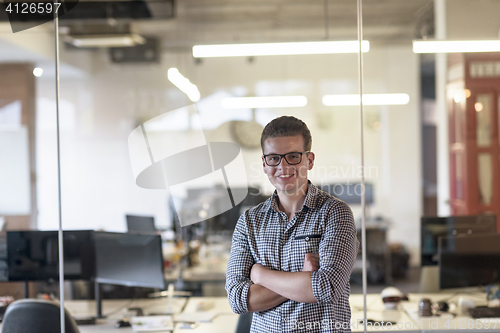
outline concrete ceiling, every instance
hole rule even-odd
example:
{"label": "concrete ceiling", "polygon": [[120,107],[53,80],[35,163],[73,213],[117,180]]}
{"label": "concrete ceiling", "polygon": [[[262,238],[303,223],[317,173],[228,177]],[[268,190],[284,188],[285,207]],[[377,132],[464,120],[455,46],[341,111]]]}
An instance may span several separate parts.
{"label": "concrete ceiling", "polygon": [[[193,44],[208,43],[260,42],[310,40],[321,40],[325,39],[340,40],[353,39],[357,38],[356,0],[211,0],[177,0],[176,5],[176,18],[162,21],[136,21],[131,26],[141,34],[161,37],[163,48],[190,48]],[[394,44],[408,42],[423,35],[433,35],[433,0],[363,0],[363,17],[364,37],[374,43]]]}

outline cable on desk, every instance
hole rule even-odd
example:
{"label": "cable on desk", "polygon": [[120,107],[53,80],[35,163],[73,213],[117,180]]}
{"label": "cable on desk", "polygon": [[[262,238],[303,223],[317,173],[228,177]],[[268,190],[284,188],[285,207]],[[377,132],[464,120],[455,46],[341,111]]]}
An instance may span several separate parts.
{"label": "cable on desk", "polygon": [[480,292],[484,294],[480,296],[477,291],[477,293],[462,291],[456,292],[449,296],[443,299],[439,300],[440,301],[448,301],[456,297],[456,296],[465,294],[466,295],[470,295],[471,297],[482,298],[480,299],[485,299],[485,297],[484,292],[486,291],[481,290],[482,291]]}
{"label": "cable on desk", "polygon": [[[376,299],[374,299],[366,306],[367,312],[371,306],[374,305],[375,301],[376,302],[381,300],[378,298]],[[361,311],[365,308],[362,306],[353,306],[353,309],[355,309],[359,311]],[[371,311],[373,311],[372,309]]]}
{"label": "cable on desk", "polygon": [[117,313],[122,310],[122,309],[127,307],[133,303],[136,299],[134,298],[133,297],[130,301],[114,310],[108,313],[103,315],[104,318],[106,318]]}
{"label": "cable on desk", "polygon": [[184,312],[185,309],[189,301],[190,297],[187,297],[187,299],[183,306],[182,307],[181,311],[180,312],[180,313]]}

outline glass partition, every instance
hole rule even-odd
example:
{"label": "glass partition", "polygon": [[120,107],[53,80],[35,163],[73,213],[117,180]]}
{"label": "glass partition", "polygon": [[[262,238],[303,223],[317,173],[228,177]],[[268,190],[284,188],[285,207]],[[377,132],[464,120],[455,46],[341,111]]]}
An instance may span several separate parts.
{"label": "glass partition", "polygon": [[[290,114],[306,122],[312,134],[315,163],[308,176],[312,183],[351,205],[361,242],[361,173],[366,176],[367,268],[371,291],[378,293],[387,285],[411,283],[407,291],[418,291],[421,246],[418,235],[422,216],[500,212],[500,190],[494,186],[500,178],[500,125],[497,72],[477,70],[485,60],[491,70],[496,53],[479,60],[472,55],[442,56],[414,54],[411,41],[436,38],[438,26],[446,19],[446,39],[497,39],[499,33],[490,25],[500,10],[494,0],[475,6],[464,0],[447,1],[444,14],[435,10],[434,1],[422,0],[407,2],[364,2],[364,40],[369,41],[369,50],[363,54],[364,118],[360,119],[359,98],[358,55],[354,52],[343,54],[250,55],[234,57],[194,57],[193,45],[357,40],[356,2],[242,4],[235,2],[166,1],[154,4],[139,1],[119,9],[108,3],[103,7],[74,7],[60,23],[60,95],[61,203],[58,199],[56,104],[53,21],[14,32],[5,18],[0,28],[0,222],[6,230],[34,229],[57,230],[61,207],[64,230],[130,231],[126,219],[135,220],[135,229],[162,235],[166,282],[199,295],[225,295],[224,284],[231,237],[239,214],[269,198],[275,189],[263,171],[260,135],[265,124],[277,117]],[[101,290],[105,298],[145,296],[152,291],[107,285]],[[280,97],[293,97],[283,105],[236,105],[246,97]],[[351,279],[352,294],[361,293],[361,263],[359,255]],[[87,280],[82,288],[73,286],[68,298],[91,296],[94,286]],[[365,169],[361,169],[361,127],[364,134]],[[469,74],[471,61],[476,64],[474,75]],[[200,282],[203,273],[211,279]]]}
{"label": "glass partition", "polygon": [[[0,292],[5,296],[23,297],[23,289],[19,282],[10,282],[10,272],[7,263],[7,242],[6,231],[37,229],[40,216],[50,211],[55,212],[56,223],[58,206],[57,195],[50,195],[50,189],[57,189],[56,155],[47,152],[56,150],[56,128],[55,117],[46,112],[55,97],[53,92],[55,73],[54,60],[54,35],[53,24],[45,24],[14,33],[10,24],[4,20],[0,24],[0,229]],[[35,283],[27,283],[24,289],[24,295],[34,297],[37,290]],[[58,290],[57,283],[48,289]]]}

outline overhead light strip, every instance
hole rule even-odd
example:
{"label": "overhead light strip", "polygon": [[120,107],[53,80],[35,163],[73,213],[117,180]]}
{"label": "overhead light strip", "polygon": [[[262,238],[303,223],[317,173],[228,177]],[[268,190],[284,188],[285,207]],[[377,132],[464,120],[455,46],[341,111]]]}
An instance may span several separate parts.
{"label": "overhead light strip", "polygon": [[[387,94],[363,94],[363,105],[405,105],[409,103],[409,95],[405,93],[389,93]],[[322,101],[325,106],[360,106],[360,94],[341,94],[339,95],[327,95],[323,96]]]}
{"label": "overhead light strip", "polygon": [[170,68],[168,71],[168,79],[178,88],[187,95],[192,102],[196,102],[200,100],[200,93],[196,85],[192,83],[185,77],[179,72],[177,68]]}
{"label": "overhead light strip", "polygon": [[436,40],[432,41],[413,41],[413,53],[461,53],[484,52],[500,52],[500,40],[474,40],[464,41],[466,40],[459,41],[443,40],[441,41]]}
{"label": "overhead light strip", "polygon": [[267,97],[248,97],[230,98],[226,98],[221,101],[221,105],[224,109],[257,108],[274,108],[297,107],[302,107],[307,105],[307,98],[304,96],[271,96]]}
{"label": "overhead light strip", "polygon": [[[277,43],[263,43],[241,44],[209,45],[195,45],[193,48],[193,56],[197,58],[220,57],[255,56],[286,55],[326,54],[341,53],[358,53],[359,49],[359,45],[358,41],[320,41],[318,42],[299,42]],[[368,52],[370,47],[368,41],[362,41],[362,52]]]}
{"label": "overhead light strip", "polygon": [[120,35],[79,35],[67,36],[66,39],[67,41],[77,47],[130,47],[141,44],[143,44],[147,41],[143,37],[137,34],[124,34]]}

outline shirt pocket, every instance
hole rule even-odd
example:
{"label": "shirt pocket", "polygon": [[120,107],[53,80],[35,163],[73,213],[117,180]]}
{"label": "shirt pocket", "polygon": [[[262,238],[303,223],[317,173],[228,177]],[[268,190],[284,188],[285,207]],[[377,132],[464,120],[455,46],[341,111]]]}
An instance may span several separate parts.
{"label": "shirt pocket", "polygon": [[303,266],[304,262],[304,258],[306,253],[319,253],[319,245],[321,240],[322,234],[302,234],[294,237],[293,243],[292,255],[295,259],[292,265],[292,271],[302,271]]}
{"label": "shirt pocket", "polygon": [[301,245],[306,251],[305,253],[318,253],[320,240],[321,240],[322,234],[305,234],[303,235],[298,235],[294,238],[294,242]]}

